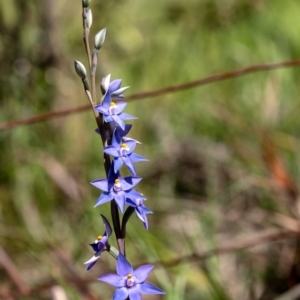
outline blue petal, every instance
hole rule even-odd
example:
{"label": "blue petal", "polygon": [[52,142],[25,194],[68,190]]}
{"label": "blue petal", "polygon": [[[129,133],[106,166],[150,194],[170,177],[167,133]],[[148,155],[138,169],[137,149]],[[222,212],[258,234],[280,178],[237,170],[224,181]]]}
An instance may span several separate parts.
{"label": "blue petal", "polygon": [[122,83],[122,79],[118,79],[111,81],[109,85],[109,93],[112,93],[120,88]]}
{"label": "blue petal", "polygon": [[126,136],[132,127],[132,125],[130,124],[126,124],[125,127],[125,129],[123,130],[119,127],[116,129],[121,137],[122,137]]}
{"label": "blue petal", "polygon": [[165,292],[148,282],[144,282],[144,283],[137,285],[139,291],[144,294],[165,294]]}
{"label": "blue petal", "polygon": [[147,231],[148,229],[148,220],[149,219],[145,218],[145,222],[143,222],[144,227]]}
{"label": "blue petal", "polygon": [[128,289],[124,287],[116,289],[115,293],[113,297],[113,300],[126,300],[128,296]]}
{"label": "blue petal", "polygon": [[114,158],[114,171],[116,172],[120,169],[123,164],[123,162],[122,158],[118,157],[119,158]]}
{"label": "blue petal", "polygon": [[116,274],[106,274],[99,277],[98,280],[105,282],[113,286],[118,287],[124,287],[125,283],[125,279],[123,277]]}
{"label": "blue petal", "polygon": [[127,156],[123,156],[122,159],[125,164],[130,172],[134,175],[136,175],[136,171],[135,167],[132,162]]}
{"label": "blue petal", "polygon": [[129,141],[133,141],[138,144],[140,144],[142,143],[138,141],[129,137],[122,137],[123,141],[127,143]]}
{"label": "blue petal", "polygon": [[116,268],[117,272],[118,275],[123,276],[127,276],[129,274],[133,274],[133,269],[131,265],[124,256],[120,253],[118,256]]}
{"label": "blue petal", "polygon": [[128,290],[129,294],[129,299],[132,300],[142,300],[141,294],[140,293],[137,287],[135,286],[133,287]]}
{"label": "blue petal", "polygon": [[146,219],[144,214],[141,212],[139,207],[136,207],[135,211],[138,218],[143,222],[145,222]]}
{"label": "blue petal", "polygon": [[139,183],[142,179],[141,177],[135,176],[131,176],[129,177],[125,177],[123,181],[122,182],[122,189],[125,191],[130,189]]}
{"label": "blue petal", "polygon": [[148,159],[142,156],[135,153],[133,153],[130,155],[130,159],[134,162],[148,161]]}
{"label": "blue petal", "polygon": [[89,264],[88,263],[87,270],[87,271],[91,269],[96,263],[98,261],[95,261],[93,262]]}
{"label": "blue petal", "polygon": [[115,129],[112,140],[112,145],[117,148],[120,148],[122,140],[121,141],[121,136],[119,131],[118,129],[119,127]]}
{"label": "blue petal", "polygon": [[141,194],[135,190],[131,190],[126,192],[125,193],[126,199],[132,199],[130,200],[134,201],[138,199],[143,199],[143,195]]}
{"label": "blue petal", "polygon": [[102,218],[104,225],[106,233],[107,236],[109,237],[112,233],[112,229],[108,221],[104,215],[100,214],[100,215]]}
{"label": "blue petal", "polygon": [[154,267],[154,265],[148,264],[147,265],[143,265],[134,270],[133,276],[134,275],[136,277],[136,281],[137,283],[141,283],[145,282],[145,281],[149,275],[151,271]]}
{"label": "blue petal", "polygon": [[140,206],[136,206],[138,207],[135,207],[135,211],[138,218],[142,221],[144,226],[147,231],[148,229],[148,220],[146,214]]}
{"label": "blue petal", "polygon": [[105,153],[112,156],[117,157],[119,157],[119,151],[113,146],[107,146],[104,150]]}
{"label": "blue petal", "polygon": [[91,269],[98,260],[100,257],[101,253],[100,251],[98,252],[90,259],[83,264],[88,264],[87,269],[87,270]]}
{"label": "blue petal", "polygon": [[89,244],[93,249],[96,253],[98,250],[98,243],[91,243],[93,244]]}
{"label": "blue petal", "polygon": [[125,128],[125,124],[123,120],[117,115],[114,115],[110,117],[124,130]]}
{"label": "blue petal", "polygon": [[108,108],[104,107],[104,106],[100,104],[95,106],[95,110],[96,110],[101,113],[107,115],[109,114]]}
{"label": "blue petal", "polygon": [[126,203],[130,206],[135,207],[133,208],[137,207],[137,205],[135,201],[129,198],[126,198]]}
{"label": "blue petal", "polygon": [[116,105],[115,110],[114,108],[114,113],[118,115],[121,114],[127,105],[127,103],[125,102],[118,102]]}
{"label": "blue petal", "polygon": [[124,98],[124,97],[123,93],[129,89],[130,88],[129,86],[125,86],[125,87],[120,88],[116,90],[111,94],[113,96],[111,97],[123,98]]}
{"label": "blue petal", "polygon": [[100,242],[99,240],[98,247],[98,251],[101,252],[103,251],[106,246],[107,239],[108,238],[104,236],[101,240]]}
{"label": "blue petal", "polygon": [[137,143],[136,142],[135,140],[128,140],[126,143],[128,147],[129,148],[128,153],[132,153],[133,152],[135,148]]}
{"label": "blue petal", "polygon": [[140,199],[145,200],[146,198],[140,193],[136,190],[134,189],[131,190],[127,192],[129,193],[126,193],[126,197],[127,197],[133,200]]}
{"label": "blue petal", "polygon": [[93,206],[95,207],[110,201],[114,198],[113,197],[111,193],[103,192],[105,193],[102,193],[100,197],[98,199],[95,205]]}
{"label": "blue petal", "polygon": [[[106,94],[105,94],[101,105],[106,108],[108,109],[110,105],[110,104],[112,101],[110,93],[106,92]],[[95,109],[97,107],[96,105]]]}
{"label": "blue petal", "polygon": [[104,119],[106,123],[112,122],[113,120],[113,118],[108,114],[103,114]]}
{"label": "blue petal", "polygon": [[145,206],[143,205],[142,204],[142,208],[145,214],[152,214],[153,212]]}
{"label": "blue petal", "polygon": [[108,184],[108,180],[106,179],[96,179],[91,182],[92,185],[103,191],[108,192],[109,190]]}
{"label": "blue petal", "polygon": [[130,115],[126,113],[122,113],[119,115],[122,120],[128,120],[137,119],[137,117]]}
{"label": "blue petal", "polygon": [[112,161],[112,163],[111,167],[109,171],[108,177],[108,181],[110,184],[111,182],[113,186],[114,183],[116,178],[117,179],[119,176],[119,172],[115,172],[114,169],[114,161]]}
{"label": "blue petal", "polygon": [[114,198],[119,208],[122,213],[124,212],[125,202],[125,197],[124,192],[120,191],[120,192],[114,194]]}

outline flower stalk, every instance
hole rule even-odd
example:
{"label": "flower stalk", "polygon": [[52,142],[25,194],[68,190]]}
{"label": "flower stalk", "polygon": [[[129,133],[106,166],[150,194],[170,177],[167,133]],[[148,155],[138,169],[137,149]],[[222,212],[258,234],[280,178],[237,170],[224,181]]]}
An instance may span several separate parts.
{"label": "flower stalk", "polygon": [[[110,81],[110,75],[103,78],[100,86],[102,95],[100,103],[97,102],[96,87],[96,74],[99,52],[105,42],[106,28],[99,31],[94,38],[94,48],[91,54],[89,40],[90,28],[92,24],[92,12],[89,7],[91,0],[82,0],[83,39],[88,60],[91,89],[88,82],[86,69],[82,63],[78,61],[74,62],[76,74],[81,78],[85,92],[93,110],[97,126],[96,132],[100,135],[103,147],[104,168],[106,175],[105,179],[100,178],[92,181],[91,184],[102,191],[95,205],[97,207],[110,201],[112,228],[105,216],[101,215],[105,230],[102,235],[98,235],[95,241],[90,244],[94,252],[92,258],[85,262],[89,271],[100,258],[103,252],[107,252],[117,260],[117,274],[103,275],[97,279],[117,287],[115,294],[113,299],[126,300],[126,299],[137,300],[141,299],[141,294],[165,294],[162,290],[145,281],[154,265],[145,265],[134,270],[126,258],[125,243],[127,223],[135,211],[137,218],[141,220],[146,230],[148,230],[147,214],[153,213],[144,205],[145,197],[134,188],[143,179],[136,174],[135,162],[147,161],[146,158],[133,152],[139,142],[127,136],[132,126],[125,121],[137,118],[124,112],[127,105],[126,101],[118,101],[124,97],[123,93],[130,87],[121,87],[122,79]],[[110,245],[109,239],[113,232],[116,238],[118,249]],[[121,172],[122,168],[127,168],[132,176],[122,177]],[[123,218],[119,219],[122,212]]]}

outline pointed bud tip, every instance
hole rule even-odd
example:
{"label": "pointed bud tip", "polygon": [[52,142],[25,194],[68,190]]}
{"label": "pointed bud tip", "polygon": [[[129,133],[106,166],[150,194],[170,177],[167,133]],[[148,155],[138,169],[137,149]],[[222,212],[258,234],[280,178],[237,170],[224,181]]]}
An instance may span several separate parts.
{"label": "pointed bud tip", "polygon": [[75,70],[77,74],[81,79],[85,79],[86,77],[86,70],[84,66],[81,62],[75,60],[74,62]]}
{"label": "pointed bud tip", "polygon": [[105,39],[106,33],[106,29],[108,28],[104,28],[95,35],[94,44],[94,46],[96,50],[101,50],[99,49],[103,46]]}
{"label": "pointed bud tip", "polygon": [[82,6],[86,8],[87,7],[90,5],[91,0],[82,0]]}

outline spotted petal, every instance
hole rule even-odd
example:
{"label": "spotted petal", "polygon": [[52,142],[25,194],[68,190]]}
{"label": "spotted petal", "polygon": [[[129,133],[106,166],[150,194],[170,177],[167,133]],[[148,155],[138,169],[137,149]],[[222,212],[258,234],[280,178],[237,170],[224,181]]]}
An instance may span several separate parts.
{"label": "spotted petal", "polygon": [[134,270],[134,274],[136,278],[136,282],[138,283],[142,283],[145,282],[145,281],[149,275],[151,271],[154,267],[154,265],[148,264],[147,265],[143,265]]}
{"label": "spotted petal", "polygon": [[104,150],[105,153],[112,156],[117,157],[119,157],[119,152],[117,148],[113,146],[107,146]]}
{"label": "spotted petal", "polygon": [[108,180],[106,179],[96,179],[91,182],[92,185],[103,191],[107,192],[109,191],[109,187]]}
{"label": "spotted petal", "polygon": [[105,282],[113,286],[118,287],[124,287],[125,283],[125,279],[121,276],[116,274],[106,274],[99,277],[98,280]]}

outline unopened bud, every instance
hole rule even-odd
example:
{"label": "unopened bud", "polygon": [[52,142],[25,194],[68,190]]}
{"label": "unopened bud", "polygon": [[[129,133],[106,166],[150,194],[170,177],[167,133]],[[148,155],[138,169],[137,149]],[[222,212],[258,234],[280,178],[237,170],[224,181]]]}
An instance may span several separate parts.
{"label": "unopened bud", "polygon": [[82,6],[84,7],[88,7],[90,4],[91,0],[82,0]]}
{"label": "unopened bud", "polygon": [[92,24],[92,13],[91,9],[88,9],[87,12],[86,16],[86,20],[88,28],[91,28]]}
{"label": "unopened bud", "polygon": [[86,70],[84,66],[81,62],[75,60],[74,63],[75,68],[76,72],[81,79],[85,79],[86,77]]}
{"label": "unopened bud", "polygon": [[106,30],[106,28],[104,28],[95,35],[94,46],[96,50],[100,50],[100,49],[103,45],[105,40]]}

